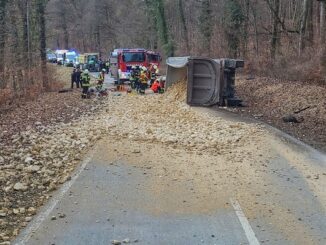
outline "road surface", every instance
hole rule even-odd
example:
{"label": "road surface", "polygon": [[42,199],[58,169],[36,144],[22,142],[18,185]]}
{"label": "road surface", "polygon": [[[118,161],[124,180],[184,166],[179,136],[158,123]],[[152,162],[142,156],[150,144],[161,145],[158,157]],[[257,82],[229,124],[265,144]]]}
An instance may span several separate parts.
{"label": "road surface", "polygon": [[[207,244],[231,245],[246,244],[252,245],[263,244],[283,245],[292,244],[326,244],[325,186],[326,180],[326,156],[274,129],[269,129],[271,136],[267,135],[263,145],[243,146],[246,151],[238,150],[238,154],[203,154],[199,152],[193,152],[183,148],[170,148],[162,143],[131,140],[127,137],[118,138],[108,135],[94,147],[70,181],[63,185],[16,240],[14,244],[42,245],[47,244],[63,245],[110,244],[114,240],[140,244],[166,244],[170,245]],[[113,82],[107,79],[109,86]],[[215,111],[219,116],[226,116]],[[250,156],[243,156],[245,151]],[[257,156],[249,157],[256,152]]]}

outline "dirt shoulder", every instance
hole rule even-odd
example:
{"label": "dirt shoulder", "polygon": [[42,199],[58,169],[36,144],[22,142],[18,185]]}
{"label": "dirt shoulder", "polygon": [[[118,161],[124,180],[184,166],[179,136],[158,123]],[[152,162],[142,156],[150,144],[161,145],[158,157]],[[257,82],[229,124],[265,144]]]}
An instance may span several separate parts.
{"label": "dirt shoulder", "polygon": [[[83,119],[96,114],[103,106],[100,100],[81,100],[81,89],[75,89],[65,93],[51,92],[43,93],[33,100],[21,100],[9,105],[5,105],[0,108],[0,243],[9,241],[18,234],[20,229],[26,226],[41,205],[49,198],[50,194],[59,185],[70,179],[70,175],[84,155],[101,134],[101,132],[83,125]],[[55,78],[65,87],[70,86],[70,75],[71,69],[62,67],[55,67],[58,76]],[[76,123],[80,122],[82,126]]]}
{"label": "dirt shoulder", "polygon": [[49,125],[60,123],[67,123],[83,115],[93,111],[97,101],[86,101],[81,99],[81,89],[76,88],[70,91],[63,93],[57,93],[61,89],[70,89],[70,75],[73,68],[55,66],[51,66],[51,70],[54,74],[56,82],[62,87],[55,90],[57,91],[43,93],[34,99],[22,99],[10,105],[4,105],[0,107],[0,141],[3,143],[15,134],[25,131],[27,129],[36,129],[41,125],[45,127]]}
{"label": "dirt shoulder", "polygon": [[[254,117],[274,126],[286,132],[304,142],[316,148],[325,152],[326,148],[326,86],[322,85],[300,82],[288,81],[269,78],[262,78],[258,77],[250,80],[243,76],[237,79],[236,89],[238,95],[244,102],[247,106],[242,108],[232,109],[238,113],[248,115]],[[288,122],[284,122],[283,118],[290,115],[294,116],[299,121],[298,123]],[[305,110],[298,112],[303,109]]]}

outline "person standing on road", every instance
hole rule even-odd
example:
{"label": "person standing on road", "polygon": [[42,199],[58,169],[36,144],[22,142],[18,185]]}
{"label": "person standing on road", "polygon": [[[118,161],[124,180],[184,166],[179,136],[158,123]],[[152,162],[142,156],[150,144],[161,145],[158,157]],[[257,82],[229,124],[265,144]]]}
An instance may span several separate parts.
{"label": "person standing on road", "polygon": [[82,73],[81,78],[81,84],[83,89],[82,92],[82,98],[89,98],[89,90],[88,92],[90,85],[90,79],[89,72],[87,69]]}
{"label": "person standing on road", "polygon": [[99,75],[97,80],[98,82],[96,88],[99,92],[100,91],[103,89],[103,85],[105,80],[105,76],[106,70],[104,69],[103,68]]}
{"label": "person standing on road", "polygon": [[136,66],[132,66],[131,68],[130,77],[130,84],[132,89],[136,89]]}
{"label": "person standing on road", "polygon": [[110,67],[110,63],[108,60],[105,65],[105,68],[107,72],[108,75],[109,73]]}
{"label": "person standing on road", "polygon": [[141,70],[139,66],[136,66],[135,73],[135,87],[137,92],[139,92],[140,88],[140,74]]}
{"label": "person standing on road", "polygon": [[71,74],[71,89],[75,88],[74,87],[74,83],[78,84],[77,83],[76,76],[76,69],[74,68],[72,73]]}
{"label": "person standing on road", "polygon": [[99,74],[98,79],[98,83],[103,84],[105,80],[105,76],[106,70],[103,68]]}
{"label": "person standing on road", "polygon": [[80,88],[81,80],[81,76],[82,72],[81,72],[80,68],[77,68],[76,73],[76,80],[77,88]]}
{"label": "person standing on road", "polygon": [[152,86],[157,77],[157,76],[159,72],[157,65],[151,65],[149,71],[151,80],[150,85],[151,86]]}
{"label": "person standing on road", "polygon": [[149,79],[148,78],[147,72],[147,68],[143,66],[141,70],[140,77],[140,88],[139,92],[142,94],[145,94],[145,90],[146,90],[148,84],[147,84]]}

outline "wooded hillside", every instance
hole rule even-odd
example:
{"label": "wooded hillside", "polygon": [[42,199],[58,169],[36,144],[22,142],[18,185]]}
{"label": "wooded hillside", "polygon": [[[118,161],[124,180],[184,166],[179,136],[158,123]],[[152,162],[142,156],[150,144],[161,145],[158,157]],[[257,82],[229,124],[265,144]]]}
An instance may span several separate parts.
{"label": "wooded hillside", "polygon": [[60,49],[74,48],[81,52],[99,51],[105,60],[112,48],[123,47],[143,47],[161,51],[166,56],[177,55],[197,55],[204,56],[242,58],[246,60],[248,72],[290,79],[317,80],[324,80],[326,61],[323,54],[325,43],[325,2],[320,0],[118,0],[11,0],[0,0],[0,65],[2,96],[6,94],[3,89],[7,88],[10,93],[26,94],[30,87],[49,87],[45,64],[45,48]]}

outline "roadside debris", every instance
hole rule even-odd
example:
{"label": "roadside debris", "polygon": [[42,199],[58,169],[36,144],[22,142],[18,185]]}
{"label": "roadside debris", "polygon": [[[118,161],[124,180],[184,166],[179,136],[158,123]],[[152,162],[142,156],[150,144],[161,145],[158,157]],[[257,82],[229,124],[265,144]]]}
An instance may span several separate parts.
{"label": "roadside debris", "polygon": [[121,245],[121,241],[116,240],[112,240],[111,243],[111,244],[116,245]]}
{"label": "roadside debris", "polygon": [[260,119],[288,133],[302,141],[326,152],[326,132],[325,128],[326,120],[326,86],[322,84],[293,81],[263,77],[256,77],[252,80],[246,80],[246,76],[239,76],[236,81],[237,87],[237,94],[248,106],[239,108],[232,109],[240,114],[253,115],[265,114]]}
{"label": "roadside debris", "polygon": [[[29,127],[24,131],[19,131],[1,144],[0,153],[1,157],[0,172],[0,181],[2,192],[1,200],[3,208],[8,208],[12,205],[30,207],[25,214],[15,215],[6,213],[1,231],[7,232],[9,237],[14,237],[14,228],[24,227],[25,219],[36,213],[36,209],[46,202],[50,194],[59,185],[71,179],[71,174],[89,149],[104,136],[128,138],[137,141],[159,142],[176,147],[182,147],[202,154],[206,152],[226,152],[244,144],[243,139],[260,132],[259,128],[240,123],[235,124],[194,110],[185,103],[185,95],[184,84],[179,83],[166,94],[154,96],[135,96],[124,94],[118,97],[111,94],[99,104],[92,105],[95,109],[81,115],[75,119],[62,123],[47,124],[39,119],[32,123],[39,122],[37,128]],[[133,154],[141,153],[140,149],[134,147]],[[13,192],[23,192],[25,195],[17,195]],[[236,125],[236,129],[230,128]],[[12,220],[9,225],[8,220]]]}
{"label": "roadside debris", "polygon": [[281,119],[285,122],[288,123],[299,123],[298,119],[294,116],[292,115],[286,115],[288,116],[285,116]]}

